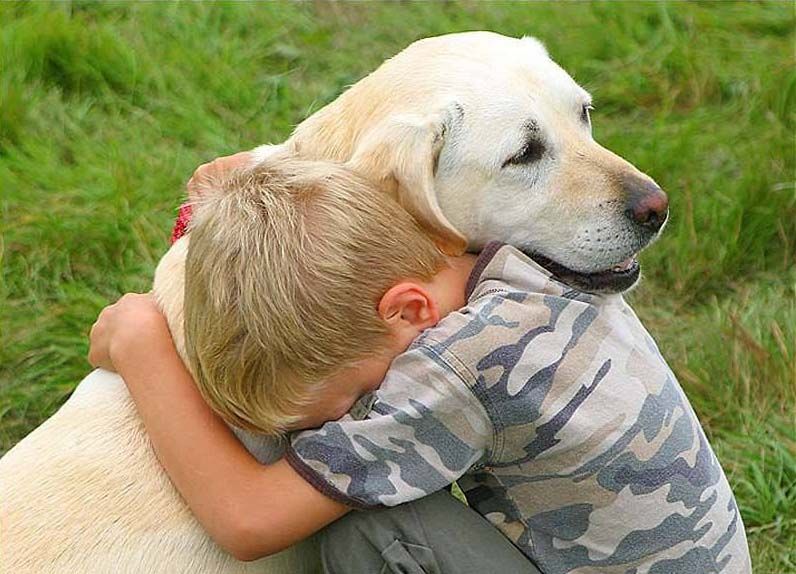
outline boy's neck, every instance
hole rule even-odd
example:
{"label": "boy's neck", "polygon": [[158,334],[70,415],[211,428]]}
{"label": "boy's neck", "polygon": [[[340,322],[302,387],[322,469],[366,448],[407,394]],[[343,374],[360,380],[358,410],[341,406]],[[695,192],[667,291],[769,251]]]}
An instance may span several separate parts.
{"label": "boy's neck", "polygon": [[469,253],[456,257],[447,257],[447,267],[442,270],[429,282],[428,287],[436,299],[439,310],[440,318],[463,307],[466,303],[465,293],[467,282],[472,272],[478,256]]}

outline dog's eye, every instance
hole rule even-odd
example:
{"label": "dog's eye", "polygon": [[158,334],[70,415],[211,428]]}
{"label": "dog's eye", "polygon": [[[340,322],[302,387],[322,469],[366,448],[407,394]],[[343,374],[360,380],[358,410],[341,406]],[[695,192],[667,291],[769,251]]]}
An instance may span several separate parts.
{"label": "dog's eye", "polygon": [[590,104],[585,104],[582,108],[581,116],[581,120],[586,124],[590,126],[591,124],[590,116],[590,112],[596,109]]}
{"label": "dog's eye", "polygon": [[526,142],[525,146],[521,149],[519,153],[504,162],[503,166],[509,165],[528,164],[539,160],[543,157],[545,150],[544,142],[534,139],[532,139]]}

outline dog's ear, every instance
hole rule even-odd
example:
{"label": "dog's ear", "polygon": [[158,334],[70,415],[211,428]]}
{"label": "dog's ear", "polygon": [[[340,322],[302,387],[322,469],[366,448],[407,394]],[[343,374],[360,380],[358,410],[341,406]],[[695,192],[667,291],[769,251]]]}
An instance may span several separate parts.
{"label": "dog's ear", "polygon": [[361,141],[348,164],[354,169],[389,191],[432,237],[441,250],[449,255],[461,255],[466,250],[467,240],[447,219],[440,209],[434,188],[434,179],[438,158],[451,124],[462,113],[459,105],[444,105],[440,111],[423,117],[415,116],[394,116],[370,131]]}

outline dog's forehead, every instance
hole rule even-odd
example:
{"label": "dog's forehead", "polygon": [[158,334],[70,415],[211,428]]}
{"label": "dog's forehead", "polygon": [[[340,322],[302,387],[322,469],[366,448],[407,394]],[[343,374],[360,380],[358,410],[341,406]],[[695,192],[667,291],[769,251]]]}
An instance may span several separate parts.
{"label": "dog's forehead", "polygon": [[449,60],[443,70],[433,70],[432,75],[443,73],[445,78],[429,78],[449,87],[465,107],[480,111],[476,116],[485,121],[493,121],[492,116],[498,115],[505,121],[511,121],[512,116],[540,112],[570,115],[575,114],[592,98],[571,76],[552,59],[541,42],[532,37],[512,38],[488,32],[470,32],[427,39],[417,43],[421,49],[416,52],[421,58],[430,57]]}
{"label": "dog's forehead", "polygon": [[548,110],[568,114],[579,109],[583,104],[590,101],[591,97],[579,84],[544,51],[543,53],[525,38],[512,50],[511,59],[502,64],[498,58],[493,65],[496,81],[500,83],[501,92],[507,100],[516,100],[517,106],[523,108],[522,102],[532,108],[542,105]]}
{"label": "dog's forehead", "polygon": [[520,69],[502,72],[484,81],[482,86],[471,85],[461,98],[463,123],[471,129],[457,132],[461,138],[472,143],[479,148],[484,144],[495,149],[512,148],[526,139],[529,127],[540,130],[550,138],[568,126],[582,127],[582,107],[590,101],[590,96],[569,77],[559,78],[560,85],[556,87],[553,79],[545,78],[545,73],[536,68],[531,71]]}

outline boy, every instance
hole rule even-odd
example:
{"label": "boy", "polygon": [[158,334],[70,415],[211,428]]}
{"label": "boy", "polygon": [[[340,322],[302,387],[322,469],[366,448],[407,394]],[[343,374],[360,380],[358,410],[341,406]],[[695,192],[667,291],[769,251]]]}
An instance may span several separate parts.
{"label": "boy", "polygon": [[[231,424],[267,432],[323,426],[293,435],[286,459],[266,467],[258,465],[202,402],[169,342],[164,324],[146,300],[134,299],[102,317],[93,345],[125,378],[164,467],[210,535],[242,559],[275,552],[343,516],[349,509],[393,506],[427,497],[458,480],[473,507],[503,532],[542,572],[750,572],[743,526],[732,493],[685,396],[652,340],[620,296],[596,296],[572,290],[515,248],[493,242],[477,258],[443,258],[397,206],[342,167],[281,158],[233,178],[196,210],[187,275],[186,314],[189,354],[197,384],[209,403]],[[374,549],[395,572],[423,561],[411,544]],[[373,545],[391,541],[379,536],[378,514],[361,513],[354,521]],[[364,545],[346,549],[352,562],[375,551]],[[374,391],[355,411],[335,421],[361,396]]]}

